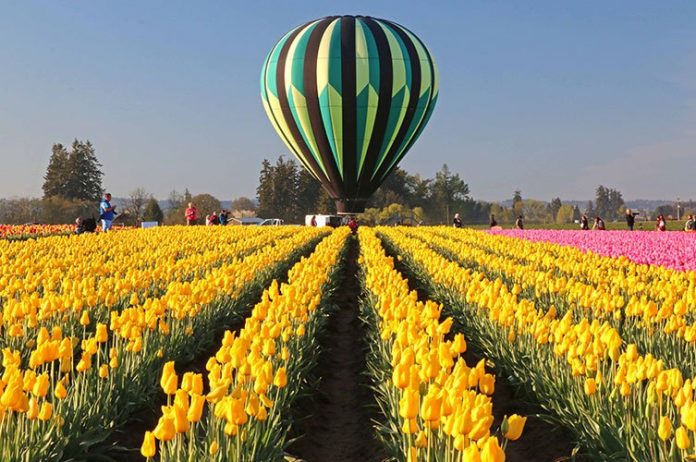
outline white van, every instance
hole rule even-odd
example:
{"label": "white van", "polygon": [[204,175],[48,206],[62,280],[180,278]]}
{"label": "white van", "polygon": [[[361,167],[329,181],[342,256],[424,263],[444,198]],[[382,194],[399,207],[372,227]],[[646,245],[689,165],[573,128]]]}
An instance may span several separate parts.
{"label": "white van", "polygon": [[344,218],[340,216],[336,215],[322,215],[319,214],[315,215],[305,215],[305,226],[313,226],[312,219],[314,218],[315,222],[314,226],[321,227],[338,227],[344,224]]}

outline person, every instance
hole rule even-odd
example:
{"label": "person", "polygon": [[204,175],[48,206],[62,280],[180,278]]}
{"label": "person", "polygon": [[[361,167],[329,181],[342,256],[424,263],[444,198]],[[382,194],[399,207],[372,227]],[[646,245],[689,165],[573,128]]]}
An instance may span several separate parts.
{"label": "person", "polygon": [[100,204],[100,217],[103,231],[107,231],[111,229],[113,221],[115,217],[116,213],[116,207],[111,205],[110,201],[112,197],[110,193],[105,193],[104,198]]}
{"label": "person", "polygon": [[74,230],[75,234],[81,234],[85,232],[85,229],[83,223],[82,218],[79,217],[75,219],[75,226]]}
{"label": "person", "polygon": [[696,221],[694,221],[694,216],[692,215],[688,215],[688,218],[685,224],[684,229],[686,231],[692,231],[696,230]]}
{"label": "person", "polygon": [[632,212],[631,209],[626,209],[625,216],[625,217],[629,230],[632,231],[634,230],[635,218],[639,213],[637,212]]}
{"label": "person", "polygon": [[594,221],[593,230],[604,230],[606,229],[604,220],[600,217],[596,216]]}
{"label": "person", "polygon": [[353,216],[351,216],[347,224],[347,225],[350,229],[353,235],[355,235],[357,231],[358,227],[358,223],[355,217]]}
{"label": "person", "polygon": [[490,227],[492,228],[497,226],[498,224],[496,220],[494,215],[492,214],[491,213],[490,222]]}
{"label": "person", "polygon": [[659,231],[666,231],[666,221],[663,215],[658,215],[656,225],[656,230]]}
{"label": "person", "polygon": [[316,216],[314,215],[311,217],[310,224],[312,227],[316,227],[317,225],[317,223]]}
{"label": "person", "polygon": [[210,225],[219,225],[219,218],[215,211],[212,211],[210,215]]}
{"label": "person", "polygon": [[462,221],[460,217],[459,213],[455,213],[453,220],[453,226],[456,228],[461,228],[462,226]]}
{"label": "person", "polygon": [[519,215],[516,220],[515,223],[515,225],[518,229],[522,230],[524,229],[523,216],[521,215]]}
{"label": "person", "polygon": [[580,226],[581,230],[589,230],[588,216],[587,218],[587,216],[583,214],[581,217],[580,222]]}
{"label": "person", "polygon": [[190,226],[191,225],[195,225],[197,224],[198,214],[197,208],[192,204],[194,203],[189,202],[188,205],[187,209],[185,210],[185,214],[186,224]]}
{"label": "person", "polygon": [[224,226],[227,225],[228,221],[228,215],[226,210],[222,209],[220,212],[219,217],[219,224]]}

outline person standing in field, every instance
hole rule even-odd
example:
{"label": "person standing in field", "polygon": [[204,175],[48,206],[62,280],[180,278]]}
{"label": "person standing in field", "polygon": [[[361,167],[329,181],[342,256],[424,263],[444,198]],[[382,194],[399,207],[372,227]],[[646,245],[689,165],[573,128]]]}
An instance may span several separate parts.
{"label": "person standing in field", "polygon": [[459,213],[455,213],[453,220],[453,226],[456,228],[461,228],[462,226],[462,221],[460,217]]}
{"label": "person standing in field", "polygon": [[219,214],[219,224],[223,226],[227,225],[228,221],[228,215],[226,210],[224,209],[222,209]]}
{"label": "person standing in field", "polygon": [[196,225],[197,223],[198,216],[198,212],[196,208],[193,204],[194,203],[188,203],[188,206],[186,210],[185,209],[185,214],[186,224],[190,226],[191,225]]}
{"label": "person standing in field", "polygon": [[604,220],[600,217],[596,216],[594,221],[593,230],[605,230],[606,228]]}
{"label": "person standing in field", "polygon": [[686,231],[692,231],[696,230],[696,222],[693,215],[689,215],[684,227],[685,232]]}
{"label": "person standing in field", "polygon": [[498,224],[496,220],[494,215],[492,214],[491,213],[490,220],[490,227],[492,228],[497,226]]}
{"label": "person standing in field", "polygon": [[581,219],[580,220],[580,226],[581,230],[589,230],[589,225],[588,218],[586,215],[582,215]]}
{"label": "person standing in field", "polygon": [[523,215],[519,215],[516,220],[515,223],[516,228],[522,230],[524,229]]}
{"label": "person standing in field", "polygon": [[631,209],[626,209],[625,217],[629,230],[632,231],[634,230],[635,218],[639,213],[637,212],[632,212]]}
{"label": "person standing in field", "polygon": [[656,225],[656,230],[659,231],[666,231],[666,221],[663,215],[658,215]]}
{"label": "person standing in field", "polygon": [[110,193],[105,193],[104,198],[100,204],[100,217],[103,231],[107,231],[111,229],[112,225],[114,219],[116,214],[115,209],[116,207],[110,204],[111,197],[112,197]]}

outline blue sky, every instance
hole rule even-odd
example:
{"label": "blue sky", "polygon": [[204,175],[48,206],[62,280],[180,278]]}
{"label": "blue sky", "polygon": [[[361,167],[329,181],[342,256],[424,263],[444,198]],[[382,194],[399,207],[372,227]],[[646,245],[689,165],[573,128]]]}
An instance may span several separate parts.
{"label": "blue sky", "polygon": [[431,177],[445,162],[468,183],[475,198],[501,201],[520,188],[524,197],[590,199],[598,183],[620,189],[626,198],[696,198],[696,2],[600,1],[471,2],[321,1],[192,2],[188,1],[0,1],[0,197],[39,195],[52,143],[68,144],[75,138],[92,140],[105,173],[104,185],[118,197],[141,186],[163,199],[173,189],[209,192],[223,199],[254,195],[261,160],[289,154],[267,120],[259,99],[258,76],[266,53],[287,30],[306,21],[331,14],[363,14],[392,19],[411,29],[430,47],[441,72],[440,98],[427,128],[401,165],[411,172]]}

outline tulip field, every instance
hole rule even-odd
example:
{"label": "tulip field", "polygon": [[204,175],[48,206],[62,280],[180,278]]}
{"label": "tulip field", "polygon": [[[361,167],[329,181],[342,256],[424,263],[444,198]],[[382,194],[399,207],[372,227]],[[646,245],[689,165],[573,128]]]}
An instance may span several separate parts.
{"label": "tulip field", "polygon": [[[532,446],[535,421],[524,414],[531,408],[559,430],[572,450],[554,456],[589,460],[679,461],[696,456],[696,272],[696,236],[687,233],[535,231],[486,232],[446,227],[361,227],[354,237],[347,227],[335,229],[304,227],[175,227],[80,235],[48,235],[26,240],[0,239],[0,349],[0,461],[58,461],[63,460],[260,461],[303,460],[302,448],[293,442],[316,435],[301,434],[307,399],[332,404],[315,389],[323,374],[331,374],[331,352],[322,346],[338,303],[359,313],[359,334],[363,339],[364,370],[369,392],[362,406],[376,409],[373,418],[357,425],[370,427],[378,449],[374,460],[459,462],[464,461],[548,460],[521,456],[516,447]],[[501,414],[499,385],[517,390]],[[353,278],[361,289],[347,289],[346,278]]]}

